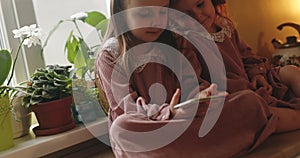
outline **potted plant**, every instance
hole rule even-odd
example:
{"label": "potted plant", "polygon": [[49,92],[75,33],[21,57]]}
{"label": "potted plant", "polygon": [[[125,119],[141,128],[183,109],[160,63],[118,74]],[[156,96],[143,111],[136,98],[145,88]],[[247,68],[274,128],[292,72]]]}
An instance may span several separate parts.
{"label": "potted plant", "polygon": [[39,125],[33,129],[34,133],[37,135],[50,135],[66,131],[71,129],[75,127],[75,123],[72,117],[71,111],[72,99],[72,80],[70,76],[70,70],[71,66],[50,65],[45,68],[40,68],[35,71],[30,80],[27,84],[26,91],[28,95],[24,97],[23,102],[24,106],[34,112],[37,118]]}
{"label": "potted plant", "polygon": [[91,85],[90,83],[80,79],[77,80],[73,80],[73,91],[74,101],[76,105],[74,110],[79,113],[78,117],[78,121],[85,123],[93,122],[94,121],[99,117],[101,117],[106,116],[99,105],[98,96],[98,91],[95,85]]}
{"label": "potted plant", "polygon": [[[73,65],[75,72],[73,83],[75,83],[73,87],[73,95],[75,103],[75,110],[74,114],[79,114],[74,116],[76,118],[80,118],[77,120],[84,122],[90,122],[94,120],[98,117],[102,117],[105,114],[99,106],[103,107],[102,100],[98,101],[98,89],[99,88],[95,87],[94,66],[96,53],[101,43],[91,46],[85,41],[84,36],[80,29],[78,25],[79,23],[83,23],[87,24],[97,30],[97,34],[100,42],[103,40],[103,36],[107,30],[108,20],[102,13],[95,11],[89,12],[80,12],[75,14],[70,17],[70,20],[65,20],[71,22],[75,25],[76,30],[70,32],[69,36],[65,44],[65,53],[66,51],[68,61]],[[54,29],[53,32],[62,22],[61,20]],[[76,35],[74,31],[78,32]]]}
{"label": "potted plant", "polygon": [[13,30],[14,36],[16,38],[21,38],[21,41],[16,52],[5,49],[0,50],[0,87],[0,141],[0,151],[7,149],[13,146],[13,137],[11,113],[11,108],[9,95],[16,91],[21,91],[23,90],[10,84],[13,77],[15,67],[22,45],[27,45],[29,48],[33,45],[39,44],[40,40],[38,40],[40,35],[41,29],[37,28],[36,29],[36,25],[32,25],[28,26],[25,26],[19,29]]}
{"label": "potted plant", "polygon": [[[53,28],[48,35],[44,43],[43,49],[48,42],[55,31],[59,28],[62,23],[67,22],[71,22],[74,26],[74,30],[72,29],[66,41],[64,50],[67,55],[67,59],[73,66],[75,72],[73,77],[74,79],[75,86],[73,87],[74,93],[73,97],[75,102],[75,107],[73,107],[74,111],[73,110],[74,118],[79,122],[86,122],[82,120],[94,120],[95,113],[99,108],[99,103],[92,101],[92,104],[88,98],[92,97],[94,101],[94,97],[99,93],[88,93],[91,91],[98,91],[98,89],[91,85],[95,85],[94,80],[94,67],[96,52],[100,45],[107,28],[108,20],[105,15],[97,11],[91,11],[89,12],[80,12],[73,15],[68,19],[64,20],[60,20]],[[89,45],[86,41],[83,34],[80,29],[79,24],[83,23],[93,28],[97,31],[94,35],[98,36],[100,42],[96,45]],[[84,83],[90,88],[83,90],[77,87],[77,82]],[[89,100],[88,103],[82,100],[83,96],[86,96],[86,100]],[[101,117],[102,113],[100,115],[99,112],[95,115]]]}
{"label": "potted plant", "polygon": [[[97,11],[92,11],[88,12],[80,12],[73,15],[68,19],[60,20],[53,28],[49,33],[43,45],[42,49],[46,46],[49,41],[51,37],[60,26],[62,23],[69,22],[73,24],[75,29],[72,29],[66,41],[64,50],[67,55],[67,60],[72,64],[74,69],[76,73],[75,72],[76,77],[84,79],[85,77],[94,78],[90,75],[94,72],[94,65],[96,52],[100,45],[107,28],[108,24],[108,20],[105,15]],[[78,23],[83,23],[95,29],[96,31],[95,35],[97,36],[100,42],[96,45],[90,45],[86,42],[85,37],[80,28]]]}
{"label": "potted plant", "polygon": [[[79,34],[79,36],[75,35],[72,30],[67,40],[65,50],[68,56],[68,60],[72,63],[76,71],[77,76],[83,77],[86,76],[87,72],[91,73],[93,72],[94,54],[96,46],[88,46],[84,40],[82,35],[77,24],[79,20],[88,24],[96,29],[101,40],[102,38],[102,34],[106,31],[107,21],[108,21],[104,15],[98,12],[93,11],[91,12],[82,13],[71,16],[71,19],[65,20],[61,20],[51,31],[47,37],[41,48],[42,48],[41,53],[42,53],[47,44],[48,40],[55,31],[60,24],[65,21],[70,21],[74,23]],[[14,71],[18,56],[23,45],[27,45],[29,47],[36,44],[41,45],[41,29],[37,28],[35,24],[29,26],[25,26],[19,29],[13,30],[13,33],[16,35],[13,37],[20,39],[20,45],[14,55],[13,51],[5,50],[0,50],[0,74],[1,72],[0,81],[0,98],[8,98],[8,94],[16,90],[19,91],[23,91],[22,87],[16,87],[11,85],[10,83],[13,77]],[[10,105],[6,105],[7,108],[0,108],[9,110],[12,109]],[[10,117],[9,115],[5,117]],[[14,59],[11,58],[14,56]],[[3,136],[7,138],[9,137]],[[0,145],[2,141],[1,140]],[[0,148],[1,151],[1,145]]]}
{"label": "potted plant", "polygon": [[5,150],[14,146],[13,139],[13,134],[11,120],[10,106],[9,102],[9,98],[7,94],[0,94],[0,141],[0,151]]}
{"label": "potted plant", "polygon": [[[0,90],[4,92],[1,93],[0,94],[0,128],[1,132],[0,135],[0,139],[4,142],[0,143],[0,151],[3,150],[4,150],[13,146],[12,135],[12,129],[11,125],[10,120],[8,122],[8,118],[10,117],[9,103],[9,99],[7,93],[5,93],[4,90]],[[1,74],[0,81],[0,85],[2,85],[6,79],[9,73],[12,61],[12,59],[10,53],[6,50],[1,50],[0,53],[1,64],[0,69]]]}

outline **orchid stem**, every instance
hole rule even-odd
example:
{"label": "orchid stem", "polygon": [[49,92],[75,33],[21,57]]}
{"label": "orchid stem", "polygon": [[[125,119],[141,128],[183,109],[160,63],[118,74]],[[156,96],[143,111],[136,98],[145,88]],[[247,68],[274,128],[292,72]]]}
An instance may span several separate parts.
{"label": "orchid stem", "polygon": [[15,57],[15,59],[13,63],[12,71],[11,72],[10,77],[7,83],[7,87],[9,85],[13,77],[14,71],[16,64],[20,51],[21,48],[23,43],[26,38],[24,38],[23,40],[22,38],[21,44],[18,46],[17,53]]}

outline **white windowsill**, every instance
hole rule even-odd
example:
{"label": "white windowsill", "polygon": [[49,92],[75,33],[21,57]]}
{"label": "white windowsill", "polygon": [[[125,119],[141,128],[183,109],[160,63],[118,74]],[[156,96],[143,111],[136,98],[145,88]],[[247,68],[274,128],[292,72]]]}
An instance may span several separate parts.
{"label": "white windowsill", "polygon": [[102,118],[88,125],[78,125],[74,129],[58,134],[49,136],[45,136],[35,137],[35,136],[31,129],[29,135],[14,140],[15,146],[7,150],[0,152],[0,158],[4,158],[29,157],[39,157],[61,150],[66,148],[80,143],[91,139],[97,137],[102,136],[108,133],[107,126],[107,118]]}

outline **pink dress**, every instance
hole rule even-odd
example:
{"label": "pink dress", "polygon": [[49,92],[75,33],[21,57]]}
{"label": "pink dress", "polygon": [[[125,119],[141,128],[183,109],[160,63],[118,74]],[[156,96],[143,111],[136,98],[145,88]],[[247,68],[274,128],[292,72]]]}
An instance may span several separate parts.
{"label": "pink dress", "polygon": [[[192,74],[191,67],[186,66],[176,54],[172,58],[161,53],[150,56],[159,60],[172,60],[171,64],[175,65],[176,72],[161,64],[155,63],[141,64],[137,63],[134,70],[128,76],[128,70],[133,65],[122,64],[118,64],[120,57],[117,40],[111,37],[104,45],[98,56],[96,63],[97,72],[100,78],[102,86],[107,96],[110,106],[108,115],[109,123],[109,132],[112,148],[116,157],[134,157],[138,158],[173,157],[190,157],[194,158],[205,157],[211,157],[218,158],[239,156],[253,150],[275,131],[276,124],[278,118],[274,115],[270,113],[267,106],[271,105],[266,100],[253,91],[249,89],[249,82],[246,74],[243,68],[238,67],[243,65],[240,54],[236,45],[219,45],[222,53],[233,47],[236,51],[231,53],[237,56],[233,62],[230,54],[227,55],[232,64],[225,65],[228,72],[228,91],[232,93],[226,98],[220,115],[210,131],[204,136],[199,136],[199,131],[206,115],[213,110],[205,106],[194,106],[188,113],[194,113],[193,118],[188,115],[174,118],[170,114],[169,103],[176,89],[180,87],[183,92],[190,92],[181,95],[181,102],[193,97],[201,90],[208,87],[210,83],[209,77],[205,76],[207,69],[201,62],[201,57],[194,50],[181,47],[181,52],[189,61],[196,73],[196,82],[191,78]],[[232,43],[240,38],[234,35],[232,39],[228,39],[227,43]],[[142,96],[145,100],[145,104],[138,98]],[[226,54],[222,54],[227,63]],[[159,52],[159,50],[151,49],[155,52]],[[139,57],[139,54],[133,57]],[[152,98],[160,98],[156,100]]]}
{"label": "pink dress", "polygon": [[[223,41],[216,42],[224,61],[226,69],[227,75],[227,91],[231,92],[231,93],[247,89],[253,90],[265,100],[269,106],[288,107],[294,109],[300,109],[300,98],[295,97],[292,91],[286,85],[281,82],[278,74],[280,67],[272,68],[270,64],[268,59],[263,57],[258,56],[253,53],[251,48],[243,41],[240,38],[237,31],[229,19],[223,19],[219,20],[222,30],[226,30],[230,33],[224,37]],[[272,95],[268,95],[265,89],[260,87],[256,88],[249,85],[249,79],[253,76],[259,74],[264,76],[273,88]]]}

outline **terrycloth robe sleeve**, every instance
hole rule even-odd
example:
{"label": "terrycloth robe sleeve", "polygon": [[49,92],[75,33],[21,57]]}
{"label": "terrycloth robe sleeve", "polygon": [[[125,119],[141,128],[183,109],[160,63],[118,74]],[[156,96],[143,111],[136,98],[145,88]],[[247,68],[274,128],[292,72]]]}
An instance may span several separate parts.
{"label": "terrycloth robe sleeve", "polygon": [[153,104],[148,106],[141,101],[137,102],[138,98],[140,97],[137,91],[134,90],[132,84],[131,85],[128,78],[125,73],[124,68],[117,64],[116,63],[116,55],[115,57],[116,52],[113,52],[106,49],[100,52],[97,62],[98,71],[100,76],[101,84],[107,96],[110,105],[109,112],[109,120],[112,122],[119,116],[125,113],[129,114],[130,113],[135,113],[137,112],[152,120],[164,120],[170,118],[170,112],[168,104],[159,105]]}

